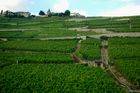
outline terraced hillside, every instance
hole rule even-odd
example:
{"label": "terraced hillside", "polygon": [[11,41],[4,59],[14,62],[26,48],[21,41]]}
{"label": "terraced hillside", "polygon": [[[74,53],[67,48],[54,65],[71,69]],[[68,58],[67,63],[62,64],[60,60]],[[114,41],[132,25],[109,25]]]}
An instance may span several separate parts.
{"label": "terraced hillside", "polygon": [[[101,44],[102,41],[98,38],[105,35],[110,37],[117,36],[128,36],[125,38],[121,38],[117,37],[109,39],[108,47],[110,60],[108,65],[112,65],[116,67],[116,70],[122,74],[136,86],[138,91],[140,82],[139,71],[140,65],[139,60],[140,20],[140,16],[135,16],[131,17],[119,17],[115,18],[105,17],[96,17],[86,18],[78,19],[80,18],[59,17],[39,18],[41,17],[29,18],[12,18],[0,17],[0,93],[17,93],[22,92],[29,93],[33,92],[38,93],[69,93],[125,93],[131,91],[121,85],[108,70],[108,68],[103,69],[99,66],[95,67],[91,64],[97,60],[102,61]],[[81,63],[78,63],[80,59]],[[132,32],[134,33],[127,33]]]}

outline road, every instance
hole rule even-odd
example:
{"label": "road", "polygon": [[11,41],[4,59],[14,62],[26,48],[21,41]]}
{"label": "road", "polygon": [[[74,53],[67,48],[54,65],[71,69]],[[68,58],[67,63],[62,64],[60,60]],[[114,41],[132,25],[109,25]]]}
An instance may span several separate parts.
{"label": "road", "polygon": [[130,32],[132,33],[128,32],[130,33],[115,33],[105,34],[93,35],[79,36],[73,36],[61,37],[57,37],[43,38],[35,38],[33,39],[46,40],[56,40],[63,39],[61,40],[66,39],[81,39],[87,37],[91,38],[95,38],[100,39],[101,36],[114,37],[140,37],[140,32],[132,32],[134,33]]}
{"label": "road", "polygon": [[95,38],[100,38],[101,36],[114,37],[140,37],[140,32],[130,32],[126,33],[111,33],[107,34],[93,35],[88,35],[88,37]]}

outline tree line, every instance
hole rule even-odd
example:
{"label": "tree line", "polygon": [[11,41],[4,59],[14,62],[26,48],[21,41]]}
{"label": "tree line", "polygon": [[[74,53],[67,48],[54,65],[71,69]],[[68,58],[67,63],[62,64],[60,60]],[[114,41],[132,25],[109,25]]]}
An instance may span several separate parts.
{"label": "tree line", "polygon": [[44,16],[47,15],[49,17],[53,16],[57,16],[61,17],[66,16],[70,16],[71,13],[70,10],[66,10],[65,12],[56,13],[52,12],[49,10],[48,10],[47,14],[43,11],[41,9],[39,13],[40,16]]}

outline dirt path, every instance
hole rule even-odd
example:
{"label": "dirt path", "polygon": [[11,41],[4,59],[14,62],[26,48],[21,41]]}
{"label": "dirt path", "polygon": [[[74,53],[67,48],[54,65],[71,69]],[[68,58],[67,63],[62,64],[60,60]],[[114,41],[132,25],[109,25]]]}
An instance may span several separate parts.
{"label": "dirt path", "polygon": [[116,70],[115,66],[111,66],[110,69],[117,77],[120,83],[121,81],[124,85],[125,84],[131,88],[134,89],[134,85],[132,84],[130,84],[132,83],[128,81],[121,73]]}
{"label": "dirt path", "polygon": [[108,72],[112,74],[119,84],[121,84],[125,89],[128,93],[140,93],[140,90],[136,90],[138,89],[128,80],[119,72],[118,72],[114,66],[109,66],[108,68]]}

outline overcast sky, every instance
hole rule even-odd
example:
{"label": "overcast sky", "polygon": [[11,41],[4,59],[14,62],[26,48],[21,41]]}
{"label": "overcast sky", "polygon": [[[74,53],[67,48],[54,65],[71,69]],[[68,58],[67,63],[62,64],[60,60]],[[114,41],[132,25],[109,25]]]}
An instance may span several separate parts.
{"label": "overcast sky", "polygon": [[34,14],[38,14],[39,11],[42,10],[46,12],[49,8],[54,12],[63,12],[67,9],[68,9],[72,12],[78,12],[86,16],[123,16],[136,15],[140,15],[140,0],[0,0],[0,10],[4,10],[19,11],[29,11]]}

